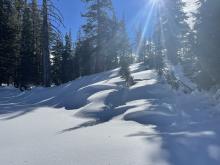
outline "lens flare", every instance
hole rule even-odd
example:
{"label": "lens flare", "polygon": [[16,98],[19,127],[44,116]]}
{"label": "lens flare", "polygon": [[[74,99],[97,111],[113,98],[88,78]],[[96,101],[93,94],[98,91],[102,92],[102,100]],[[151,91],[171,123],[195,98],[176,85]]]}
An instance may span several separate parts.
{"label": "lens flare", "polygon": [[160,8],[161,2],[163,0],[147,0],[145,6],[144,10],[145,16],[144,20],[141,21],[144,22],[142,26],[143,27],[142,30],[141,39],[140,37],[139,44],[137,46],[136,52],[134,53],[139,54],[144,41],[146,37],[149,39],[152,37],[155,27],[158,23],[157,16]]}

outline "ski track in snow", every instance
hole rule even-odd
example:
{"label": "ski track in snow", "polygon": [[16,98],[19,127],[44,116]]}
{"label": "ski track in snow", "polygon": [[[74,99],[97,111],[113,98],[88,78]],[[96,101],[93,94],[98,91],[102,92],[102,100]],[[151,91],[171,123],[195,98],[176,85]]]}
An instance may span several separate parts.
{"label": "ski track in snow", "polygon": [[9,87],[0,88],[0,165],[220,165],[220,145],[219,108],[209,96],[203,93],[195,92],[189,95],[184,94],[180,91],[173,91],[168,85],[158,78],[155,70],[145,70],[141,64],[133,64],[130,69],[137,84],[129,88],[124,87],[124,82],[118,75],[118,69],[102,73],[81,78],[58,87],[54,87],[49,89],[39,88],[35,88],[31,91],[21,93],[17,90]]}

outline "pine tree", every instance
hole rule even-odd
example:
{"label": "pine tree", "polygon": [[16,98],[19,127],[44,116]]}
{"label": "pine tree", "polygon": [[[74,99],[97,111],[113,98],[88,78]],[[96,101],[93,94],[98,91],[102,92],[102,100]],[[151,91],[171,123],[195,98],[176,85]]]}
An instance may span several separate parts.
{"label": "pine tree", "polygon": [[197,50],[196,41],[196,34],[192,29],[191,33],[190,30],[187,35],[185,37],[183,41],[184,45],[181,52],[180,57],[180,63],[182,66],[184,70],[184,74],[190,79],[192,80],[190,81],[195,81],[195,78],[198,73],[200,69],[199,68],[198,58],[196,56],[196,48]]}
{"label": "pine tree", "polygon": [[[31,84],[36,85],[40,85],[42,82],[43,74],[43,67],[44,69],[44,86],[50,86],[50,57],[49,53],[50,45],[51,40],[53,40],[51,31],[56,31],[51,27],[56,27],[51,25],[50,17],[56,13],[52,9],[52,5],[47,3],[50,0],[44,0],[42,9],[38,8],[38,1],[36,0],[29,1],[25,0],[1,0],[0,3],[0,46],[0,84],[5,83],[10,84],[14,83],[16,87],[23,85],[27,85]],[[61,20],[59,16],[55,18],[60,21]]]}
{"label": "pine tree", "polygon": [[16,61],[18,53],[17,33],[18,27],[18,21],[16,18],[17,11],[15,7],[14,1],[8,0],[0,0],[0,37],[0,84],[5,83],[9,84],[13,82],[15,78],[16,72],[17,61]]}
{"label": "pine tree", "polygon": [[79,62],[80,68],[80,75],[82,76],[89,75],[93,73],[92,70],[94,66],[92,66],[93,62],[91,62],[93,57],[92,54],[93,56],[93,51],[94,51],[93,47],[91,43],[93,43],[88,39],[84,39],[79,42],[77,42],[76,52],[78,56],[80,56]]}
{"label": "pine tree", "polygon": [[65,83],[69,81],[74,79],[73,61],[74,60],[73,57],[73,49],[72,47],[73,45],[71,37],[71,33],[69,31],[69,34],[66,34],[65,37],[65,42],[64,51],[62,55],[62,79],[63,83]]}
{"label": "pine tree", "polygon": [[74,66],[73,64],[74,68],[74,78],[76,78],[80,77],[81,74],[80,69],[81,52],[82,50],[82,43],[81,32],[79,31],[77,36],[77,40],[75,44],[74,59]]}
{"label": "pine tree", "polygon": [[161,8],[160,22],[162,29],[163,41],[161,42],[165,45],[161,45],[167,50],[167,56],[171,63],[175,65],[179,62],[178,52],[182,47],[182,42],[183,38],[189,30],[189,26],[187,24],[185,20],[187,19],[186,13],[182,10],[185,4],[183,1],[179,0],[165,0],[164,4],[166,5],[165,7]]}
{"label": "pine tree", "polygon": [[52,58],[52,65],[51,69],[52,75],[52,82],[56,85],[61,85],[59,84],[63,83],[62,76],[63,78],[62,73],[62,59],[64,51],[64,47],[63,42],[60,38],[61,37],[57,37],[57,39],[55,41],[54,45],[53,45],[51,50]]}
{"label": "pine tree", "polygon": [[143,31],[140,27],[139,28],[136,32],[135,41],[135,51],[138,58],[138,62],[146,62],[147,44],[146,46],[147,42],[147,39],[145,35],[144,37]]}
{"label": "pine tree", "polygon": [[74,80],[80,77],[80,70],[79,59],[80,61],[79,55],[81,55],[76,52],[77,50],[76,51],[77,45],[74,49],[74,53],[72,54],[74,54],[73,61],[73,80]]}
{"label": "pine tree", "polygon": [[59,10],[54,6],[51,0],[43,0],[42,10],[42,26],[41,36],[42,42],[41,40],[42,54],[43,63],[42,61],[43,79],[43,83],[45,87],[49,87],[51,82],[51,77],[50,72],[51,74],[50,52],[50,49],[51,45],[56,38],[56,36],[61,34],[61,33],[57,27],[57,25],[63,25],[63,20]]}
{"label": "pine tree", "polygon": [[21,48],[21,37],[22,33],[23,15],[25,7],[25,0],[15,0],[13,1],[14,11],[14,21],[14,25],[16,28],[16,30],[14,31],[16,34],[15,46],[16,47],[15,56],[15,68],[13,82],[15,87],[19,87],[19,69],[21,61],[21,52],[20,54]]}
{"label": "pine tree", "polygon": [[[161,74],[162,76],[162,71],[164,67],[164,55],[163,55],[162,36],[161,26],[160,21],[156,27],[155,32],[153,38],[155,39],[153,39],[155,46],[153,61],[153,67],[156,69],[160,76]],[[160,15],[158,15],[158,19],[160,19]]]}
{"label": "pine tree", "polygon": [[87,41],[85,42],[91,41],[90,45],[92,45],[94,50],[93,51],[94,60],[90,62],[93,67],[94,66],[93,72],[100,72],[105,70],[105,66],[106,62],[105,60],[106,56],[106,52],[107,44],[109,40],[108,34],[110,33],[109,28],[109,22],[114,14],[111,0],[81,0],[87,4],[87,12],[81,16],[85,18],[86,18],[86,23],[83,27],[84,32],[87,39]]}
{"label": "pine tree", "polygon": [[146,41],[145,48],[145,61],[144,61],[148,66],[149,67],[153,66],[153,62],[154,52],[154,45],[151,40],[152,39],[150,39]]}
{"label": "pine tree", "polygon": [[120,59],[126,59],[127,63],[130,64],[131,64],[133,59],[132,58],[132,51],[129,40],[126,30],[125,20],[123,19],[120,23],[120,29],[119,33],[120,35],[118,36],[119,44],[118,54]]}
{"label": "pine tree", "polygon": [[50,63],[49,46],[49,26],[48,9],[48,2],[47,0],[43,0],[43,7],[42,11],[43,17],[42,34],[42,46],[43,62],[43,80],[45,88],[50,86]]}
{"label": "pine tree", "polygon": [[118,40],[120,36],[120,29],[121,27],[120,22],[117,18],[115,12],[113,12],[113,15],[111,20],[109,20],[108,26],[109,30],[108,35],[108,40],[105,47],[106,47],[105,50],[106,54],[105,61],[105,69],[103,70],[109,70],[118,67],[119,63],[119,61],[118,54],[120,41]]}
{"label": "pine tree", "polygon": [[21,47],[20,56],[21,57],[20,70],[19,83],[22,85],[33,84],[34,70],[33,71],[34,63],[34,47],[33,32],[33,28],[31,16],[31,12],[30,8],[26,2],[23,16],[22,32],[21,37],[21,44],[20,49]]}
{"label": "pine tree", "polygon": [[220,75],[219,77],[220,70],[220,66],[219,64],[220,58],[219,54],[220,50],[219,46],[220,38],[220,33],[219,24],[220,26],[218,19],[220,16],[220,3],[218,0],[214,0],[208,1],[201,0],[201,7],[199,8],[199,12],[197,15],[197,22],[195,27],[197,32],[197,40],[195,49],[196,57],[198,58],[199,70],[197,75],[196,78],[197,83],[199,84],[201,88],[205,88],[207,89],[214,86],[215,85],[219,85],[220,83]]}
{"label": "pine tree", "polygon": [[38,9],[38,4],[37,0],[32,0],[31,7],[32,16],[31,14],[33,30],[32,32],[33,32],[32,36],[33,34],[34,58],[34,64],[33,69],[34,73],[33,74],[35,84],[38,85],[42,84],[42,50],[41,37],[42,17],[40,11],[39,7]]}
{"label": "pine tree", "polygon": [[125,24],[125,20],[122,20],[121,23],[120,37],[119,38],[120,43],[119,50],[120,66],[121,68],[119,73],[123,79],[125,79],[127,87],[128,86],[134,85],[134,81],[132,76],[130,74],[129,65],[130,65],[132,61],[131,56],[131,49],[128,37],[126,31]]}

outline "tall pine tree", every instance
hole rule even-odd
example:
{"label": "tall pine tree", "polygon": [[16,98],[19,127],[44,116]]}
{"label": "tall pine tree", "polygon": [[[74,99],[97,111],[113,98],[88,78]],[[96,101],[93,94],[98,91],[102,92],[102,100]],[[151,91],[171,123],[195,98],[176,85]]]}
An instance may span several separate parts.
{"label": "tall pine tree", "polygon": [[82,15],[86,19],[86,23],[83,27],[84,32],[86,39],[87,37],[87,42],[89,41],[93,48],[93,61],[91,61],[93,67],[93,72],[100,72],[105,70],[106,58],[106,50],[108,43],[109,39],[108,35],[110,32],[108,28],[109,28],[109,22],[112,18],[114,13],[112,4],[111,0],[81,0],[87,4],[87,11],[86,13]]}
{"label": "tall pine tree", "polygon": [[74,79],[74,74],[73,59],[74,61],[73,54],[73,45],[71,37],[72,37],[70,31],[69,33],[65,35],[65,42],[64,51],[62,55],[62,79],[63,83],[65,83]]}
{"label": "tall pine tree", "polygon": [[218,19],[220,16],[220,2],[217,0],[213,0],[209,1],[201,0],[201,5],[199,9],[199,13],[197,15],[197,20],[195,28],[197,33],[197,38],[195,50],[196,55],[198,59],[198,64],[200,69],[196,77],[196,81],[197,81],[201,88],[209,88],[215,85],[220,85],[220,66],[219,64],[220,58],[219,54],[220,50],[219,44],[220,40],[220,31],[219,27],[220,23],[219,23]]}
{"label": "tall pine tree", "polygon": [[162,29],[162,41],[163,45],[162,45],[167,51],[167,56],[170,62],[175,65],[179,62],[179,56],[178,51],[183,47],[182,42],[184,37],[189,30],[189,27],[186,22],[187,17],[185,12],[183,10],[185,3],[181,0],[165,0],[164,3],[165,6],[161,6],[160,13],[161,19],[160,17],[160,22]]}
{"label": "tall pine tree", "polygon": [[9,84],[13,82],[14,81],[16,77],[17,67],[17,59],[19,55],[18,41],[18,37],[19,21],[16,16],[17,16],[17,10],[16,6],[15,1],[7,0],[0,0],[0,37],[0,84],[5,83]]}
{"label": "tall pine tree", "polygon": [[59,85],[64,82],[63,81],[62,78],[63,78],[62,67],[62,60],[64,51],[64,47],[63,42],[61,38],[57,36],[57,37],[54,44],[53,45],[51,50],[52,58],[52,65],[51,69],[52,75],[52,81],[55,85]]}
{"label": "tall pine tree", "polygon": [[21,38],[21,44],[20,48],[21,48],[20,54],[21,58],[20,66],[19,83],[22,85],[31,84],[35,83],[33,81],[34,76],[33,72],[34,74],[33,66],[34,68],[34,55],[35,57],[34,50],[33,29],[33,26],[31,16],[31,10],[29,6],[26,1],[25,6],[25,7],[23,15],[23,20]]}
{"label": "tall pine tree", "polygon": [[49,87],[50,85],[50,63],[49,46],[49,27],[48,4],[48,0],[43,0],[43,6],[42,13],[43,17],[42,34],[42,46],[43,62],[43,83],[45,87]]}
{"label": "tall pine tree", "polygon": [[32,16],[31,14],[33,30],[32,32],[33,40],[34,58],[33,74],[34,78],[35,84],[38,85],[42,84],[42,71],[43,73],[42,66],[42,48],[41,37],[42,21],[42,17],[40,9],[38,7],[38,1],[36,0],[32,0],[31,4],[31,8]]}

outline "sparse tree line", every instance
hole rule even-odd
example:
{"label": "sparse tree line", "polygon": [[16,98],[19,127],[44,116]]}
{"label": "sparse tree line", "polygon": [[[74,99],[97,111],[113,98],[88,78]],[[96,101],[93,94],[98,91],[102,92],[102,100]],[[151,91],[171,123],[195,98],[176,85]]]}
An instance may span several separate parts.
{"label": "sparse tree line", "polygon": [[[151,68],[155,68],[162,74],[167,71],[168,65],[176,65],[180,64],[183,68],[185,75],[198,85],[198,89],[210,89],[212,88],[219,89],[220,83],[220,27],[219,29],[220,23],[218,19],[220,16],[220,2],[217,0],[212,0],[208,1],[204,0],[199,0],[196,2],[198,6],[198,11],[192,16],[195,18],[194,27],[190,28],[186,21],[188,19],[188,15],[184,11],[184,5],[187,5],[181,0],[163,0],[163,3],[158,10],[157,19],[157,25],[154,30],[152,37],[140,38],[141,32],[138,31],[136,35],[137,50],[138,60],[144,63]],[[169,74],[173,76],[173,73]]]}
{"label": "sparse tree line", "polygon": [[87,8],[86,12],[81,16],[87,21],[79,30],[76,43],[72,41],[72,37],[70,32],[63,37],[58,28],[55,26],[57,22],[62,24],[62,19],[56,7],[52,4],[51,0],[43,0],[41,5],[37,0],[28,1],[26,0],[0,0],[0,75],[0,85],[5,84],[13,84],[17,87],[24,89],[30,85],[50,87],[52,84],[59,85],[75,79],[81,76],[97,73],[104,71],[126,64],[126,66],[133,62],[132,51],[126,31],[125,19],[119,20],[116,16],[111,0],[81,0],[86,4]]}

